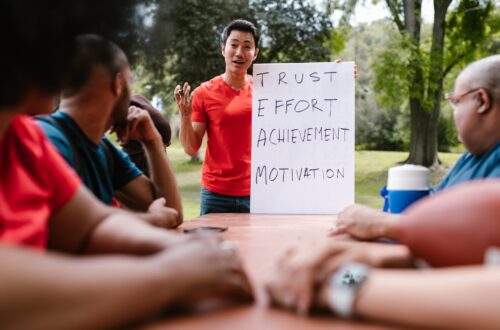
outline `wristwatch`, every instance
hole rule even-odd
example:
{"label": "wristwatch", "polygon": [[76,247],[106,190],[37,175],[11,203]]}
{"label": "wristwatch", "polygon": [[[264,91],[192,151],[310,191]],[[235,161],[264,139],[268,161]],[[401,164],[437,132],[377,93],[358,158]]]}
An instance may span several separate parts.
{"label": "wristwatch", "polygon": [[329,285],[327,295],[328,303],[333,312],[337,315],[344,318],[351,318],[353,315],[355,302],[360,288],[367,278],[371,269],[369,266],[359,263],[352,262],[346,264],[334,273],[328,280]]}

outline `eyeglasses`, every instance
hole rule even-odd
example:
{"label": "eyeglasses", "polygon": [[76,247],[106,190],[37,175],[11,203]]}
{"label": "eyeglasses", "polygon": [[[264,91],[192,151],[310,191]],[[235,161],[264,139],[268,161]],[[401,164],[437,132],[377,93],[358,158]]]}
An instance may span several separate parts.
{"label": "eyeglasses", "polygon": [[459,104],[460,100],[460,99],[469,94],[479,90],[480,88],[476,88],[464,92],[457,95],[454,95],[454,93],[446,93],[445,95],[445,99],[454,107],[455,107]]}

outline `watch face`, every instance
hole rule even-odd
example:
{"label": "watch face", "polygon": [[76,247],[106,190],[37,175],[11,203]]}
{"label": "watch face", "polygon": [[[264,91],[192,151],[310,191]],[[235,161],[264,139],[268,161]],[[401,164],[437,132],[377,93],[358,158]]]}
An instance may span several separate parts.
{"label": "watch face", "polygon": [[359,286],[361,285],[368,275],[370,268],[364,264],[354,263],[348,263],[336,272],[330,279],[330,286],[328,298],[329,304],[333,311],[338,315],[342,317],[351,317],[353,310],[353,306]]}
{"label": "watch face", "polygon": [[347,265],[348,266],[341,270],[343,271],[339,280],[341,285],[346,286],[353,287],[364,280],[367,274],[367,266],[360,264],[356,264],[352,263]]}

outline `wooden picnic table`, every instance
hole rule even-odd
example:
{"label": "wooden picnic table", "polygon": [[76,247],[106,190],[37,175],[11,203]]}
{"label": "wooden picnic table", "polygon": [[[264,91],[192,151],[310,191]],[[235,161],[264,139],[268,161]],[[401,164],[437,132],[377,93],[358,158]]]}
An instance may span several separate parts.
{"label": "wooden picnic table", "polygon": [[323,236],[332,225],[334,220],[334,216],[320,215],[273,215],[251,214],[209,214],[184,223],[180,230],[206,226],[214,226],[227,227],[227,231],[220,233],[222,237],[235,243],[241,255],[245,267],[256,292],[256,302],[252,304],[241,304],[209,312],[196,312],[179,315],[168,315],[152,322],[143,327],[144,330],[161,329],[183,329],[187,330],[204,329],[228,330],[263,329],[285,329],[290,330],[297,329],[318,330],[322,329],[351,330],[374,330],[401,329],[396,327],[382,324],[343,320],[327,314],[321,314],[308,317],[300,317],[288,311],[268,306],[268,299],[263,286],[264,282],[273,270],[273,266],[277,258],[289,247],[304,240],[312,239]]}

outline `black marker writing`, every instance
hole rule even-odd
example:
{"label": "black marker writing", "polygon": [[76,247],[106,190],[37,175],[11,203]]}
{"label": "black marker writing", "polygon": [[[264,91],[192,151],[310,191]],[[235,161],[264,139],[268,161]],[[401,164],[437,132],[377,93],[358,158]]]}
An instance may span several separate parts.
{"label": "black marker writing", "polygon": [[265,74],[269,74],[269,72],[261,72],[263,73],[258,73],[255,75],[260,76],[261,80],[261,86],[264,87],[264,76]]}
{"label": "black marker writing", "polygon": [[349,134],[350,129],[345,127],[311,127],[307,128],[275,128],[268,130],[261,127],[258,134],[257,147],[264,147],[269,144],[271,145],[286,144],[308,143],[323,142],[347,142],[349,137],[348,132]]}
{"label": "black marker writing", "polygon": [[283,167],[268,167],[266,164],[261,166],[257,166],[255,176],[255,184],[262,184],[266,185],[276,183],[299,182],[303,181],[320,180],[345,179],[345,171],[344,167],[334,168],[326,168],[324,169],[316,167],[301,167],[297,168]]}

